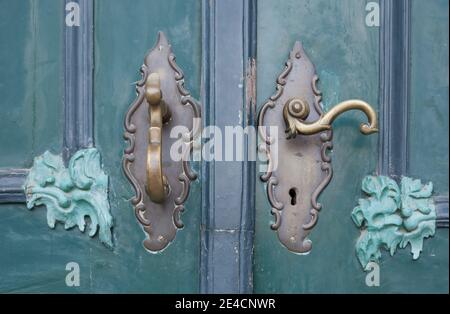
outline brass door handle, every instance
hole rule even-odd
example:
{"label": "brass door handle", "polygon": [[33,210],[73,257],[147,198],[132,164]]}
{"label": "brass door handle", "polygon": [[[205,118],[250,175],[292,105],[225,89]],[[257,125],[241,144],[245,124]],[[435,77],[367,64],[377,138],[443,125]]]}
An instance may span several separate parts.
{"label": "brass door handle", "polygon": [[272,208],[271,212],[274,216],[274,221],[271,227],[275,230],[281,243],[290,251],[303,254],[308,253],[312,248],[312,242],[307,238],[317,222],[322,205],[317,201],[320,195],[332,179],[333,171],[329,150],[333,148],[332,139],[332,123],[341,114],[350,110],[360,110],[366,115],[368,122],[360,125],[360,131],[365,135],[373,133],[378,131],[377,115],[374,109],[366,102],[359,100],[349,100],[340,103],[324,114],[322,103],[322,95],[317,86],[318,77],[314,66],[306,54],[300,42],[296,42],[287,60],[285,68],[277,79],[276,91],[263,106],[260,111],[259,118],[260,134],[263,140],[259,149],[266,154],[268,163],[266,172],[261,176],[261,180],[266,183],[266,191],[269,202]]}
{"label": "brass door handle", "polygon": [[162,130],[163,124],[167,122],[170,118],[170,112],[162,100],[162,95],[160,87],[160,77],[158,73],[152,73],[148,75],[145,84],[145,95],[149,108],[148,107],[150,124],[148,131],[148,137],[149,139],[147,151],[147,181],[146,190],[150,198],[153,202],[160,203],[164,201],[170,190],[170,187],[166,178],[163,173],[162,166]]}
{"label": "brass door handle", "polygon": [[294,98],[285,103],[283,110],[283,115],[286,127],[287,138],[293,138],[297,134],[310,135],[329,130],[331,129],[331,125],[336,118],[341,114],[347,111],[354,110],[360,110],[368,117],[368,124],[361,123],[360,130],[365,136],[373,133],[378,132],[378,128],[377,115],[373,108],[366,102],[359,100],[348,100],[340,103],[324,114],[321,115],[316,121],[309,123],[304,121],[308,118],[310,110],[310,106],[306,100]]}
{"label": "brass door handle", "polygon": [[[122,164],[124,172],[134,189],[135,195],[131,200],[137,220],[141,224],[146,235],[143,245],[148,251],[155,252],[162,250],[174,240],[178,229],[184,227],[180,216],[185,209],[184,205],[188,198],[191,182],[198,177],[191,167],[189,160],[192,152],[194,140],[200,130],[198,126],[200,120],[200,106],[184,86],[184,74],[176,63],[172,49],[164,34],[160,31],[155,47],[146,54],[141,70],[142,78],[136,84],[137,96],[126,114],[124,124],[125,129],[124,138],[130,143],[125,150]],[[172,156],[172,150],[174,146],[182,149],[176,152],[177,156]],[[175,127],[178,131],[179,138],[171,134]]]}

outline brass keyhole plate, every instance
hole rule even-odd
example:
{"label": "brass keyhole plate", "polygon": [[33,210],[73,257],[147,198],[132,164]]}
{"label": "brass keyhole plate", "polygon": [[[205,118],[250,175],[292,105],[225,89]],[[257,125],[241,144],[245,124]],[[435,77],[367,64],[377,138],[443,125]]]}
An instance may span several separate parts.
{"label": "brass keyhole plate", "polygon": [[[312,247],[312,243],[307,237],[317,222],[318,214],[321,206],[318,202],[319,195],[330,181],[332,176],[331,160],[326,151],[332,147],[332,129],[308,135],[300,134],[295,137],[285,133],[286,127],[283,112],[284,108],[291,109],[292,115],[309,123],[317,121],[323,113],[321,101],[322,96],[316,85],[318,78],[312,63],[304,51],[301,43],[297,42],[290,54],[283,71],[277,79],[276,92],[264,105],[261,109],[259,119],[259,126],[276,126],[278,130],[276,138],[270,134],[268,128],[262,128],[260,133],[262,141],[259,149],[266,153],[269,161],[267,172],[261,176],[262,181],[266,182],[267,193],[274,217],[272,228],[277,232],[280,242],[291,251],[297,253],[308,253]],[[291,103],[291,107],[284,106]],[[297,103],[292,101],[298,99]]]}

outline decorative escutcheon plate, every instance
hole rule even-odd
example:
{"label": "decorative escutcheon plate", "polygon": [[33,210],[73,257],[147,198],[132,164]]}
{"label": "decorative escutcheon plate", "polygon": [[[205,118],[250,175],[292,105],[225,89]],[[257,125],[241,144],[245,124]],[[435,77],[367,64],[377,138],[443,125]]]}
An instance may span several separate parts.
{"label": "decorative escutcheon plate", "polygon": [[[144,247],[151,252],[157,252],[163,249],[175,238],[177,229],[184,227],[180,216],[184,209],[184,204],[188,197],[191,181],[196,179],[197,175],[189,166],[189,157],[192,151],[193,141],[200,128],[200,106],[190,95],[184,87],[184,75],[175,62],[175,57],[164,34],[160,32],[155,46],[145,57],[144,64],[141,68],[142,79],[136,84],[137,98],[130,107],[126,115],[124,124],[125,130],[124,138],[129,141],[129,145],[125,150],[123,161],[123,171],[135,189],[135,195],[131,200],[137,219],[142,226],[147,236],[143,243]],[[170,151],[172,146],[178,144],[181,152],[181,158],[172,158]],[[174,127],[182,128],[187,131],[178,134],[179,138],[173,138],[169,135]]]}
{"label": "decorative escutcheon plate", "polygon": [[275,220],[271,227],[276,230],[280,241],[288,250],[300,254],[310,252],[313,243],[307,237],[317,222],[321,205],[318,201],[318,197],[332,179],[333,172],[331,164],[331,158],[327,155],[327,151],[332,148],[332,131],[331,124],[338,115],[349,110],[361,110],[368,116],[369,123],[361,125],[361,133],[366,134],[377,132],[377,125],[376,114],[369,104],[359,100],[350,100],[340,103],[325,114],[322,109],[321,94],[316,85],[318,81],[314,66],[305,53],[300,42],[296,42],[289,56],[284,70],[277,79],[276,93],[262,106],[259,116],[260,135],[263,140],[263,144],[259,146],[260,151],[265,152],[268,160],[267,172],[261,176],[261,180],[267,183],[267,193]]}

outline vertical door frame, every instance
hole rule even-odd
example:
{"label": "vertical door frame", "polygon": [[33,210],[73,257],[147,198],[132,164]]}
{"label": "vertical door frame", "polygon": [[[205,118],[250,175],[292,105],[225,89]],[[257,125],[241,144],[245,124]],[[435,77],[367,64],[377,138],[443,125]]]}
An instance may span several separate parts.
{"label": "vertical door frame", "polygon": [[65,26],[64,31],[64,126],[63,151],[63,157],[66,163],[76,151],[94,146],[94,109],[93,105],[94,63],[94,1],[90,0],[65,0],[65,5],[70,2],[77,2],[80,7],[80,25],[71,27]]}
{"label": "vertical door frame", "polygon": [[410,11],[410,0],[380,0],[380,85],[379,97],[380,101],[380,115],[379,119],[381,132],[379,138],[379,174],[390,176],[397,179],[408,172],[408,117],[410,97],[410,40],[411,34]]}
{"label": "vertical door frame", "polygon": [[[202,206],[200,288],[201,293],[251,293],[253,289],[252,270],[253,262],[254,213],[255,161],[248,161],[248,155],[246,152],[243,162],[202,161]],[[226,1],[210,0],[202,0],[202,89],[203,121],[204,127],[215,125],[224,133],[225,126],[255,126],[255,87],[256,31],[256,0],[230,0]],[[247,147],[246,141],[243,147]]]}
{"label": "vertical door frame", "polygon": [[[409,122],[410,91],[411,83],[410,75],[411,71],[411,12],[412,0],[380,0],[380,79],[380,115],[379,156],[378,173],[398,180],[409,173],[409,149],[408,144]],[[438,195],[434,197],[436,205],[438,227],[449,228],[448,196]]]}

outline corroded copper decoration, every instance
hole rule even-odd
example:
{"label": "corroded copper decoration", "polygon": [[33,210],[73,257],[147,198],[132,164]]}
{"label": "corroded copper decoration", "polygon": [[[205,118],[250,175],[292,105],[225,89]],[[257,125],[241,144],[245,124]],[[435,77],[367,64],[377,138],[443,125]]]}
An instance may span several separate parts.
{"label": "corroded copper decoration", "polygon": [[[155,46],[145,57],[144,64],[141,68],[142,79],[136,84],[137,97],[127,112],[124,123],[125,130],[124,137],[129,142],[129,146],[125,149],[123,161],[123,170],[135,190],[135,196],[131,199],[137,219],[142,226],[147,236],[143,243],[145,248],[153,253],[162,250],[175,238],[177,229],[184,227],[180,216],[184,209],[184,204],[189,194],[190,183],[197,178],[196,173],[190,168],[189,159],[193,146],[194,139],[200,129],[200,107],[197,102],[184,87],[184,75],[175,62],[175,57],[164,34],[160,32]],[[173,159],[170,153],[171,147],[176,141],[183,157]],[[170,134],[173,127],[182,127],[186,131],[178,138],[171,138]]]}
{"label": "corroded copper decoration", "polygon": [[[312,247],[312,243],[307,237],[318,221],[318,214],[322,206],[318,201],[318,197],[332,179],[333,171],[331,164],[331,159],[327,152],[332,146],[332,129],[331,124],[339,114],[349,110],[362,110],[369,119],[369,124],[362,124],[360,129],[363,134],[370,134],[378,131],[376,113],[369,104],[359,100],[350,100],[340,103],[326,113],[323,112],[321,100],[322,96],[317,87],[318,78],[313,65],[304,51],[300,42],[296,42],[283,71],[277,79],[276,93],[262,106],[259,116],[259,130],[264,143],[258,148],[267,155],[268,163],[266,172],[261,176],[261,180],[267,183],[267,194],[275,220],[271,227],[276,230],[280,241],[289,250],[296,253],[308,253]],[[269,126],[279,128],[277,134],[271,136]]]}

